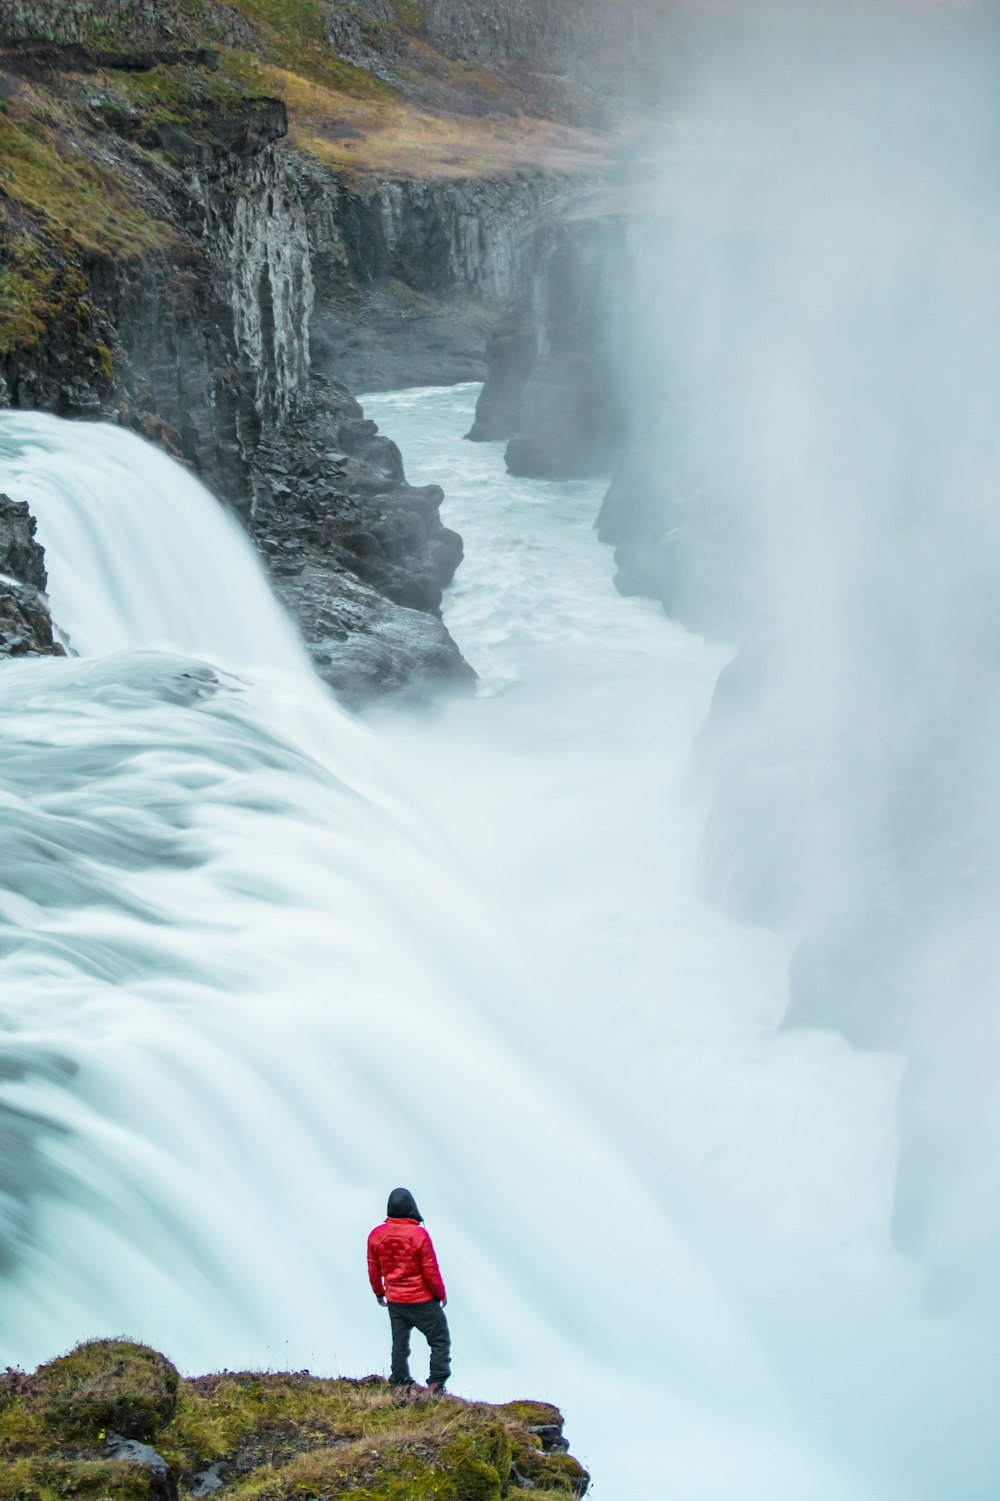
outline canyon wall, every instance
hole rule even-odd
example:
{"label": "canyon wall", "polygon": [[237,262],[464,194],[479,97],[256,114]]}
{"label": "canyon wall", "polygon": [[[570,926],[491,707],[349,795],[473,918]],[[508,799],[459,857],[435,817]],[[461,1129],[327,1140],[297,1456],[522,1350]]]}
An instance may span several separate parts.
{"label": "canyon wall", "polygon": [[[504,308],[524,295],[536,254],[535,227],[572,179],[541,164],[455,167],[487,137],[423,105],[438,63],[409,98],[400,82],[384,83],[350,61],[352,26],[388,75],[414,44],[396,6],[316,7],[310,52],[284,30],[277,6],[154,7],[145,0],[69,0],[59,7],[0,0],[0,151],[11,164],[13,189],[0,200],[0,405],[43,408],[65,416],[123,421],[188,463],[246,520],[325,677],[352,703],[370,691],[423,692],[433,686],[467,687],[473,677],[440,621],[441,593],[461,559],[461,541],[439,522],[440,490],[407,487],[401,455],[365,418],[349,391],[482,378],[486,337]],[[353,169],[382,133],[443,132],[438,157],[416,172],[404,150],[398,167]],[[322,96],[320,135],[289,133],[289,104],[260,87],[267,84]],[[494,81],[464,75],[455,108],[470,108],[469,88],[487,88],[475,111],[492,108]],[[362,153],[326,159],[342,138]],[[363,129],[341,122],[361,110]],[[538,124],[539,151],[553,127]]]}

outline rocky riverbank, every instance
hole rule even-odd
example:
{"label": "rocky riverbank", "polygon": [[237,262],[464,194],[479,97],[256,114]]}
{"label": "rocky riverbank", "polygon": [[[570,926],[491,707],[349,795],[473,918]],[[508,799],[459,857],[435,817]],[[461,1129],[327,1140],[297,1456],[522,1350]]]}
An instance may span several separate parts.
{"label": "rocky riverbank", "polygon": [[287,1501],[306,1496],[364,1501],[494,1501],[531,1495],[534,1501],[565,1501],[586,1494],[590,1476],[568,1452],[561,1413],[549,1404],[530,1400],[494,1405],[393,1390],[383,1378],[321,1379],[308,1373],[233,1373],[183,1379],[165,1356],[137,1343],[92,1340],[31,1373],[9,1370],[0,1377],[0,1501],[189,1501],[214,1495],[224,1501]]}

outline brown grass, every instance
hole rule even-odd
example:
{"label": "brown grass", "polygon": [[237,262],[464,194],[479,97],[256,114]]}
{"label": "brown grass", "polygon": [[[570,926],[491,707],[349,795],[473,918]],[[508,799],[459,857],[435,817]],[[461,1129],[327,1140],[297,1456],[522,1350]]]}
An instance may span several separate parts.
{"label": "brown grass", "polygon": [[457,178],[481,175],[511,174],[522,170],[587,171],[602,161],[605,143],[599,135],[532,116],[453,114],[421,108],[399,97],[366,98],[324,86],[284,69],[266,65],[261,78],[289,106],[291,142],[334,169],[411,178]]}

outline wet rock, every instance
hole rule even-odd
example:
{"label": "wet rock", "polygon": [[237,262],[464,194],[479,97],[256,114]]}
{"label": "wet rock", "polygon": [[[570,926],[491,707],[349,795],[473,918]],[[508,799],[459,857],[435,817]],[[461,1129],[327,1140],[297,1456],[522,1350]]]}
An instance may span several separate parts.
{"label": "wet rock", "polygon": [[54,638],[52,621],[45,592],[47,583],[43,549],[35,538],[36,524],[26,504],[0,494],[0,657],[35,655],[64,655],[64,647]]}
{"label": "wet rock", "polygon": [[277,581],[277,593],[303,627],[304,638],[316,671],[348,707],[360,708],[381,697],[409,707],[426,704],[442,695],[472,693],[477,678],[439,618],[429,613],[395,604],[347,572],[309,562],[296,578]]}
{"label": "wet rock", "polygon": [[471,441],[485,442],[510,439],[519,429],[526,384],[538,358],[537,337],[532,318],[525,310],[511,322],[494,331],[487,345],[487,374],[477,404],[474,424],[468,436]]}
{"label": "wet rock", "polygon": [[423,702],[435,686],[467,692],[476,679],[439,618],[443,592],[462,559],[462,539],[440,522],[443,493],[438,486],[407,486],[398,447],[382,434],[341,384],[316,378],[313,397],[281,431],[260,444],[253,474],[257,504],[249,526],[272,574],[275,591],[294,616],[320,675],[352,706],[379,692]]}

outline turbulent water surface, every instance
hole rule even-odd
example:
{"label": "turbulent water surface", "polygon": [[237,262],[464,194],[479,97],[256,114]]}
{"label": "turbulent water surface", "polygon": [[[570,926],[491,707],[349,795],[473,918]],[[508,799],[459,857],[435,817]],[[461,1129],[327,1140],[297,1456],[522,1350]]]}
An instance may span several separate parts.
{"label": "turbulent water surface", "polygon": [[690,754],[726,654],[670,624],[654,604],[618,598],[592,526],[600,488],[509,480],[498,447],[462,444],[476,392],[467,388],[373,397],[367,407],[407,455],[409,479],[442,482],[468,556],[447,604],[448,623],[481,677],[480,694],[418,721],[380,712],[361,725],[337,708],[312,676],[239,531],[186,473],[127,433],[33,416],[0,415],[0,487],[31,502],[48,555],[54,612],[81,657],[7,665],[0,674],[5,838],[0,869],[2,1360],[33,1364],[86,1335],[124,1331],[164,1348],[187,1370],[255,1365],[357,1374],[385,1365],[388,1329],[365,1284],[363,1240],[396,1182],[414,1188],[450,1284],[456,1391],[479,1397],[551,1396],[567,1410],[569,1434],[609,1501],[815,1501],[938,1497],[960,1454],[965,1497],[986,1495],[974,1450],[985,1400],[962,1388],[949,1320],[923,1315],[919,1280],[889,1244],[898,1061],[853,1051],[830,1032],[781,1031],[789,958],[782,940],[724,919],[698,894],[702,804]]}

